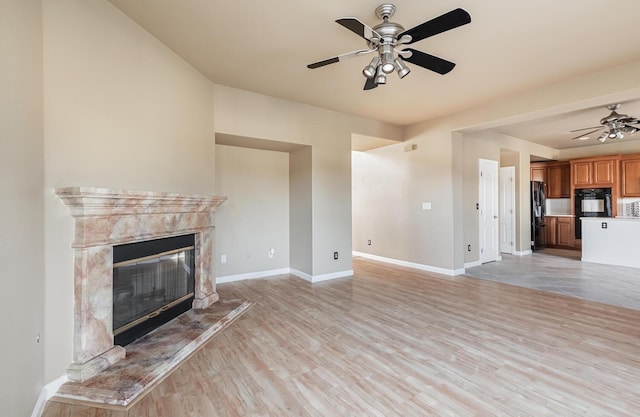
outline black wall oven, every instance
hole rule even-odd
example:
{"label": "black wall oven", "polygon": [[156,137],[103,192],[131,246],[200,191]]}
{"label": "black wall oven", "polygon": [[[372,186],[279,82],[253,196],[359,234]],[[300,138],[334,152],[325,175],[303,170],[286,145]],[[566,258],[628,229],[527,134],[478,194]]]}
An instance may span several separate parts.
{"label": "black wall oven", "polygon": [[575,239],[581,239],[581,217],[612,217],[612,203],[611,188],[591,188],[587,189],[576,189],[574,198],[575,220]]}

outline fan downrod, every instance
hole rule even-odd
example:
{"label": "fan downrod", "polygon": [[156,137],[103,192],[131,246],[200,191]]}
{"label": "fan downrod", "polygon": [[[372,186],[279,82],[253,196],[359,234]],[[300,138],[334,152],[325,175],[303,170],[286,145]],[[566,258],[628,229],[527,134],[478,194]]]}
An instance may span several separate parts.
{"label": "fan downrod", "polygon": [[375,14],[380,20],[384,20],[385,21],[392,17],[395,14],[396,10],[396,6],[392,4],[388,3],[386,3],[379,6],[375,9]]}

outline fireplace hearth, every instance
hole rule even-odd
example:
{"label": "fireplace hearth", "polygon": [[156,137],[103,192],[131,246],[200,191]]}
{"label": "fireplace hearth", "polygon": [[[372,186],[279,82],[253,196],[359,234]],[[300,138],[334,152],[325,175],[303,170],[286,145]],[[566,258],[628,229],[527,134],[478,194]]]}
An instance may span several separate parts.
{"label": "fireplace hearth", "polygon": [[[119,263],[113,260],[119,246],[189,235],[193,236],[193,253],[180,255],[185,259],[177,271],[191,268],[193,279],[192,309],[204,309],[219,300],[215,289],[214,252],[214,228],[213,213],[216,207],[225,201],[227,197],[159,192],[146,192],[87,187],[67,187],[54,190],[60,199],[67,205],[74,220],[75,231],[72,246],[74,253],[74,330],[73,361],[67,369],[67,377],[72,381],[85,381],[125,357],[126,349],[114,342],[114,300],[129,290],[114,290],[114,267]],[[168,306],[164,304],[146,315],[152,315]],[[187,266],[189,257],[193,258],[193,267]],[[177,259],[164,264],[181,263]],[[152,290],[153,295],[158,296],[160,290]],[[148,259],[139,262],[152,262]]]}

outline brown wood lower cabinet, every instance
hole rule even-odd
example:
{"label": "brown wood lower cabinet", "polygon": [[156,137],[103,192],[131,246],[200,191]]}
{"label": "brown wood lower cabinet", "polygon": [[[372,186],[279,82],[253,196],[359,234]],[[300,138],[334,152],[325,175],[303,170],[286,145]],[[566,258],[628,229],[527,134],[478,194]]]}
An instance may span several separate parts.
{"label": "brown wood lower cabinet", "polygon": [[573,217],[557,217],[557,245],[565,247],[573,247],[573,242],[574,238],[573,233]]}
{"label": "brown wood lower cabinet", "polygon": [[553,216],[545,216],[546,232],[546,244],[549,246],[557,246],[557,217]]}
{"label": "brown wood lower cabinet", "polygon": [[559,216],[546,216],[545,220],[547,232],[547,246],[555,247],[574,248],[573,222],[573,217]]}

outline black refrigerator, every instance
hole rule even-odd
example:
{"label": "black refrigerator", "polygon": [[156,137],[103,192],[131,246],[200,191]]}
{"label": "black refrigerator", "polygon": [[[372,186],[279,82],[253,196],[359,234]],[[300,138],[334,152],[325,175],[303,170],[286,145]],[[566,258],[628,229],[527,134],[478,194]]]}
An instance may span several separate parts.
{"label": "black refrigerator", "polygon": [[530,181],[531,197],[531,250],[533,251],[544,248],[546,243],[545,205],[546,206],[544,187],[544,183],[539,181]]}

